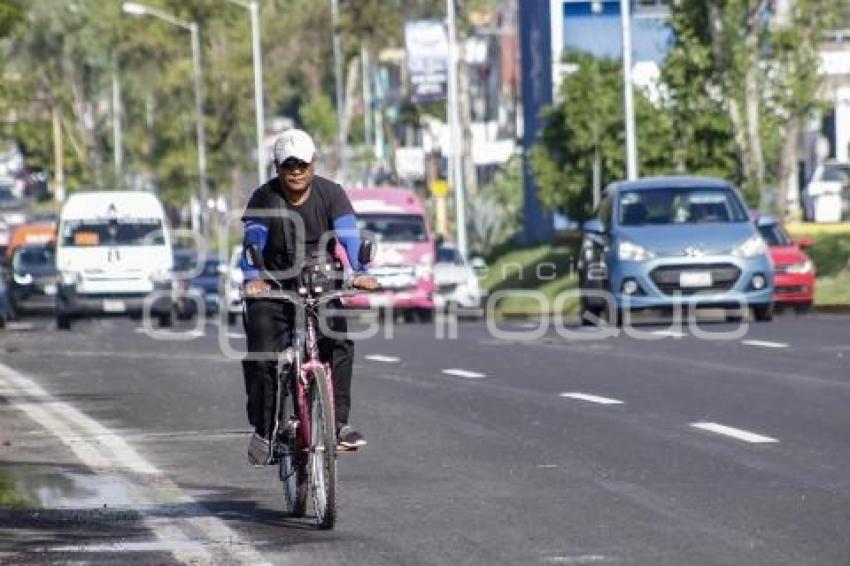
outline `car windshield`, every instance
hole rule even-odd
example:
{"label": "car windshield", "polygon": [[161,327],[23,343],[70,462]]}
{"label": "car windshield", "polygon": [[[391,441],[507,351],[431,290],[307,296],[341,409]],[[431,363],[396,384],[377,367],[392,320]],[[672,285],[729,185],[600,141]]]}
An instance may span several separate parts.
{"label": "car windshield", "polygon": [[843,184],[850,182],[850,166],[844,165],[830,164],[832,165],[825,165],[822,176],[822,181],[835,182],[839,182]]}
{"label": "car windshield", "polygon": [[626,190],[619,195],[619,225],[626,226],[681,224],[716,223],[743,222],[748,220],[746,209],[732,190],[720,188],[668,188],[645,190]]}
{"label": "car windshield", "polygon": [[0,200],[14,200],[15,197],[11,190],[11,186],[4,185],[0,187]]}
{"label": "car windshield", "polygon": [[204,264],[203,270],[200,275],[205,277],[218,276],[219,274],[219,260],[207,260]]}
{"label": "car windshield", "polygon": [[762,237],[769,246],[787,246],[792,245],[793,241],[784,229],[779,224],[770,224],[772,225],[759,226],[759,232]]}
{"label": "car windshield", "polygon": [[37,247],[27,247],[16,250],[13,256],[12,265],[14,272],[19,273],[24,273],[34,269],[49,267],[54,265],[55,261],[55,249],[51,246],[41,246]]}
{"label": "car windshield", "polygon": [[358,216],[358,227],[374,235],[377,240],[388,242],[427,242],[427,231],[422,216],[410,214],[364,214]]}
{"label": "car windshield", "polygon": [[443,247],[438,249],[437,254],[437,263],[443,263],[462,264],[461,260],[460,255],[456,249]]}
{"label": "car windshield", "polygon": [[137,218],[131,219],[103,219],[69,220],[65,222],[62,237],[64,246],[123,246],[164,245],[165,241],[161,219],[155,218],[145,219]]}
{"label": "car windshield", "polygon": [[190,253],[173,253],[173,270],[179,272],[187,272],[193,270],[197,262],[197,259],[195,255]]}

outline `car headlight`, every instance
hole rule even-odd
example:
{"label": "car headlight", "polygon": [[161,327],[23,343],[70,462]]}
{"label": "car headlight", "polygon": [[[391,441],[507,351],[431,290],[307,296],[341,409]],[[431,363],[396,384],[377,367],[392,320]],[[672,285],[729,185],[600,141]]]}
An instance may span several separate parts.
{"label": "car headlight", "polygon": [[654,253],[647,250],[643,247],[635,243],[624,240],[619,243],[618,250],[618,258],[622,261],[645,261],[655,257]]}
{"label": "car headlight", "polygon": [[813,264],[811,260],[805,260],[805,261],[789,265],[785,267],[785,272],[791,274],[804,274],[811,273],[813,269]]}
{"label": "car headlight", "polygon": [[767,253],[767,246],[762,237],[758,235],[754,235],[735,248],[732,252],[732,255],[743,258],[750,258]]}
{"label": "car headlight", "polygon": [[17,273],[13,273],[13,278],[16,283],[20,285],[30,285],[33,281],[32,275],[28,273],[21,275]]}

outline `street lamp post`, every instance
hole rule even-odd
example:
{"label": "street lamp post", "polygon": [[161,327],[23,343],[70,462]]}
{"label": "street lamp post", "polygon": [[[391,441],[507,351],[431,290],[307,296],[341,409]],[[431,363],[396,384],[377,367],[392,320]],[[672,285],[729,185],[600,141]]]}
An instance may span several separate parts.
{"label": "street lamp post", "polygon": [[634,109],[632,77],[632,54],[630,0],[620,0],[621,8],[621,19],[623,43],[623,63],[624,95],[626,138],[627,176],[629,180],[635,180],[638,175],[635,116]]}
{"label": "street lamp post", "polygon": [[449,142],[451,167],[455,196],[455,217],[457,237],[457,247],[463,257],[467,257],[467,238],[462,160],[462,136],[459,119],[458,68],[458,52],[455,19],[455,0],[447,0],[447,24],[449,53],[448,70],[448,120],[450,125]]}
{"label": "street lamp post", "polygon": [[337,115],[338,121],[338,137],[337,141],[338,149],[338,182],[345,184],[346,168],[345,146],[344,117],[344,112],[345,102],[343,89],[341,39],[340,35],[339,4],[339,0],[331,0],[331,10],[333,34],[333,51],[335,82]]}
{"label": "street lamp post", "polygon": [[200,232],[206,235],[208,227],[206,220],[206,214],[208,197],[206,181],[207,175],[205,132],[203,117],[203,84],[201,72],[200,44],[198,34],[198,27],[196,22],[188,22],[149,6],[132,2],[124,2],[122,7],[124,12],[131,15],[147,15],[155,17],[180,28],[190,32],[191,41],[196,122],[196,132],[198,159],[199,185],[199,198],[201,206],[201,221]]}
{"label": "street lamp post", "polygon": [[265,127],[263,89],[263,77],[261,43],[261,33],[259,19],[259,3],[255,0],[248,2],[241,0],[228,0],[229,2],[247,8],[250,12],[252,43],[252,56],[254,72],[254,91],[255,99],[257,168],[258,176],[258,184],[262,184],[266,174],[266,154],[264,140]]}

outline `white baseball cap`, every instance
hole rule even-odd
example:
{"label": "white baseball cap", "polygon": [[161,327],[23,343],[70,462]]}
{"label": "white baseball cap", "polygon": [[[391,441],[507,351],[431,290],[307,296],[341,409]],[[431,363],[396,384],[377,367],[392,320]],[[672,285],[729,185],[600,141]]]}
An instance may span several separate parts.
{"label": "white baseball cap", "polygon": [[315,145],[311,137],[305,131],[298,129],[291,129],[282,133],[275,142],[273,150],[273,156],[275,164],[279,165],[285,162],[287,159],[294,158],[307,163],[312,162],[315,155],[316,149]]}

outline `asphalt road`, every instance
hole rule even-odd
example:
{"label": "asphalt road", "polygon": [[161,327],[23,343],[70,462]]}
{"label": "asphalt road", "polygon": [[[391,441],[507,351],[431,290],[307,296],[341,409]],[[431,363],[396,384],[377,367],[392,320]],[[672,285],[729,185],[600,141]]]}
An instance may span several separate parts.
{"label": "asphalt road", "polygon": [[334,532],[317,532],[310,521],[287,518],[275,469],[251,469],[245,458],[248,439],[240,365],[222,354],[221,341],[242,348],[241,330],[211,323],[180,341],[153,339],[134,322],[112,319],[81,324],[70,333],[48,329],[12,330],[0,335],[0,431],[21,445],[0,451],[1,464],[36,484],[62,481],[64,489],[34,489],[46,512],[0,512],[0,560],[170,563],[174,561],[232,563],[384,565],[539,564],[729,565],[850,565],[850,316],[787,315],[733,337],[734,324],[701,324],[714,340],[652,324],[637,327],[641,335],[591,339],[589,331],[570,326],[536,335],[530,323],[504,322],[495,333],[483,322],[460,323],[457,338],[444,339],[453,330],[443,325],[403,325],[358,342],[352,420],[367,435],[369,447],[340,457],[341,518]]}

